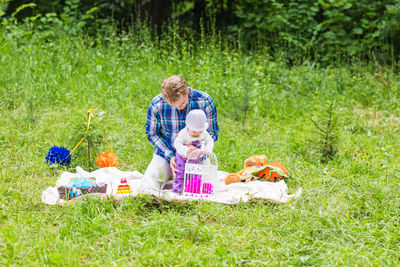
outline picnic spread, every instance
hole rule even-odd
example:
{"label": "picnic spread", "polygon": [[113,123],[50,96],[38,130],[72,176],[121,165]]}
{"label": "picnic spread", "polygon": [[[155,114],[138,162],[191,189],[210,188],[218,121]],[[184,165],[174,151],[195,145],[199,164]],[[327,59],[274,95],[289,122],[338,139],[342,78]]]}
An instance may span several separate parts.
{"label": "picnic spread", "polygon": [[182,189],[177,192],[173,190],[173,180],[169,180],[166,184],[155,184],[152,177],[146,177],[138,171],[122,171],[117,168],[118,160],[113,149],[104,136],[99,122],[94,115],[94,109],[89,109],[86,129],[83,137],[72,150],[57,146],[51,146],[45,159],[48,164],[69,165],[71,161],[71,155],[85,139],[90,127],[91,121],[95,121],[101,132],[102,137],[111,150],[100,153],[97,158],[96,163],[100,168],[89,173],[80,167],[76,167],[76,172],[63,172],[54,186],[50,186],[42,192],[42,202],[51,205],[61,205],[80,198],[91,196],[102,198],[111,198],[115,200],[119,200],[125,197],[131,197],[141,195],[152,195],[168,201],[188,201],[193,200],[208,201],[226,204],[235,204],[241,202],[246,202],[252,199],[261,199],[284,204],[288,203],[299,198],[302,192],[301,188],[292,194],[288,194],[288,188],[284,180],[289,177],[289,172],[281,162],[269,162],[265,155],[252,155],[244,161],[244,168],[236,173],[229,173],[218,170],[218,163],[216,155],[210,151],[198,149],[188,154],[182,180]]}
{"label": "picnic spread", "polygon": [[[168,182],[163,189],[153,188],[146,187],[143,174],[137,171],[122,171],[115,167],[100,168],[92,172],[88,172],[77,166],[76,172],[63,172],[54,185],[47,188],[42,192],[42,202],[51,205],[62,205],[74,200],[88,196],[96,196],[102,198],[111,198],[119,200],[125,197],[129,197],[141,195],[152,195],[168,201],[177,201],[200,200],[189,196],[181,195],[172,192],[172,180]],[[266,182],[257,180],[246,183],[234,183],[226,185],[224,180],[228,173],[222,171],[218,171],[218,179],[219,183],[218,190],[213,194],[206,198],[201,198],[201,201],[209,201],[226,204],[235,204],[241,202],[246,202],[252,199],[261,199],[284,204],[296,199],[303,193],[300,187],[294,194],[288,194],[288,188],[284,180],[280,180],[276,182]],[[63,187],[65,192],[69,193],[65,188],[71,186],[71,180],[81,179],[81,178],[95,177],[95,182],[89,186],[97,186],[100,190],[106,188],[105,191],[97,192],[94,187],[91,191],[84,192],[80,189],[75,189],[75,197],[60,195],[59,189]],[[126,179],[126,183],[132,192],[118,194],[121,183],[121,179]],[[79,195],[76,195],[77,191]]]}

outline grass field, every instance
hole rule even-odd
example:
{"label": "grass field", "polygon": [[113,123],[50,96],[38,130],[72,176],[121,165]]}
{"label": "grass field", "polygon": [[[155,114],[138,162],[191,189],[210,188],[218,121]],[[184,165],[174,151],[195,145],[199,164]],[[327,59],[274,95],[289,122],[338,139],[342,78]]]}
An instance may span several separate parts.
{"label": "grass field", "polygon": [[[47,42],[0,40],[0,265],[192,265],[236,265],[247,266],[270,265],[400,265],[400,141],[400,80],[396,66],[386,67],[374,62],[355,61],[351,64],[323,66],[311,62],[289,67],[284,61],[272,60],[266,52],[247,54],[240,52],[221,50],[216,43],[203,44],[194,51],[188,46],[160,48],[149,42],[139,42],[126,36],[99,44],[83,38],[63,38]],[[105,132],[120,161],[119,169],[144,171],[152,156],[152,146],[146,139],[144,128],[145,115],[150,100],[160,92],[160,82],[172,74],[182,75],[191,87],[207,92],[216,102],[219,117],[220,137],[214,148],[222,171],[235,172],[241,169],[244,159],[253,154],[264,154],[274,161],[280,161],[288,167],[291,176],[287,181],[290,194],[302,186],[303,194],[297,202],[289,205],[278,205],[256,200],[232,206],[210,203],[169,203],[151,197],[127,198],[115,205],[111,200],[83,199],[69,206],[48,206],[41,203],[41,191],[53,185],[63,171],[79,166],[90,170],[95,168],[93,163],[88,165],[85,145],[79,147],[69,168],[48,166],[44,159],[51,145],[65,146],[70,149],[79,141],[83,132],[88,108],[95,108]],[[321,163],[320,138],[312,119],[323,128],[331,102],[336,120],[337,154],[328,163]],[[93,155],[107,149],[106,143],[98,142],[94,133]],[[243,117],[248,104],[245,124]]]}

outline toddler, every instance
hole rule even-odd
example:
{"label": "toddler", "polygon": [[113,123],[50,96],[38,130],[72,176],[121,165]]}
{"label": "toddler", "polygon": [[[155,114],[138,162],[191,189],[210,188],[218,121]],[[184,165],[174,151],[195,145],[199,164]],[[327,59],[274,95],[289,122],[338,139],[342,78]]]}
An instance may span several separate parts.
{"label": "toddler", "polygon": [[203,150],[207,151],[212,152],[214,144],[213,140],[209,133],[207,132],[208,124],[206,121],[206,115],[203,110],[196,109],[189,112],[186,118],[186,127],[181,130],[178,134],[174,142],[174,146],[176,150],[176,157],[177,169],[179,170],[174,178],[173,185],[173,192],[178,194],[182,192],[184,180],[185,165],[186,163],[187,157],[193,150],[201,149],[202,143],[204,143],[204,147]]}

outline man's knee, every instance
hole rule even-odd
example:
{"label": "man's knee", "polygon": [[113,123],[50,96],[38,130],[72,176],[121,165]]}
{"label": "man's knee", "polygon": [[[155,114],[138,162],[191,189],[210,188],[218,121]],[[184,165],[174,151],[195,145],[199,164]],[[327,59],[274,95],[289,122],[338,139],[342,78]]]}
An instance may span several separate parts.
{"label": "man's knee", "polygon": [[157,155],[154,155],[152,160],[146,170],[144,175],[144,179],[147,180],[146,182],[160,188],[163,187],[168,180],[171,176],[172,175],[172,171],[167,161],[161,157]]}

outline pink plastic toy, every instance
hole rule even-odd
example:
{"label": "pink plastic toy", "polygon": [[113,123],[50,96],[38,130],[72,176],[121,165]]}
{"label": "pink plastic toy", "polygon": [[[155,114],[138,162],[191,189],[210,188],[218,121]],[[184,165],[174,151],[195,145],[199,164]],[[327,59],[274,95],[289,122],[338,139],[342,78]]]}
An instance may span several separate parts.
{"label": "pink plastic toy", "polygon": [[196,198],[200,198],[207,197],[215,193],[217,189],[218,185],[217,174],[217,170],[218,166],[216,157],[214,153],[197,150],[194,151],[188,156],[185,168],[185,179],[184,184],[183,195]]}
{"label": "pink plastic toy", "polygon": [[184,192],[199,194],[212,194],[213,192],[213,185],[210,183],[202,183],[202,181],[201,177],[197,176],[190,178],[187,183],[186,183],[184,188]]}

